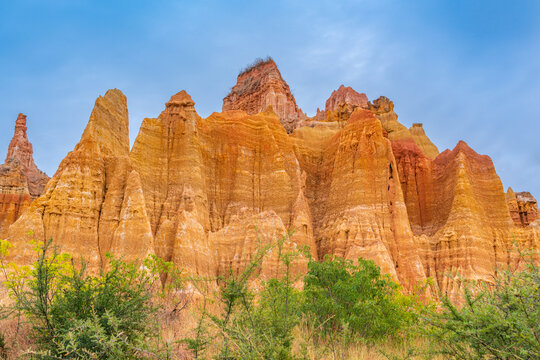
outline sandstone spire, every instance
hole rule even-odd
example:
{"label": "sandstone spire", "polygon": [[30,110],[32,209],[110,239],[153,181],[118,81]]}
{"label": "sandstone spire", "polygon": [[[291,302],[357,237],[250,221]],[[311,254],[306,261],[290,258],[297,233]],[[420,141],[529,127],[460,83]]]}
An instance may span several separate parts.
{"label": "sandstone spire", "polygon": [[422,151],[428,158],[433,159],[439,154],[437,147],[429,140],[424,131],[422,124],[416,123],[409,129],[408,129],[398,121],[398,116],[395,112],[393,102],[385,96],[381,96],[372,102],[369,102],[367,106],[370,111],[375,114],[377,118],[381,121],[383,127],[387,134],[389,139],[393,141],[410,139],[414,141]]}
{"label": "sandstone spire", "polygon": [[32,146],[27,137],[26,116],[22,114],[19,114],[16,122],[14,135],[9,145],[5,163],[0,166],[0,238],[4,237],[7,233],[8,228],[22,213],[29,205],[32,199],[40,195],[48,181],[49,177],[43,172],[38,169],[34,162]]}
{"label": "sandstone spire", "polygon": [[32,238],[37,240],[52,239],[65,251],[72,254],[77,258],[83,257],[91,271],[95,271],[105,264],[104,254],[113,251],[129,260],[140,259],[153,250],[153,240],[140,185],[139,175],[133,171],[129,157],[128,113],[125,96],[118,90],[113,89],[97,99],[89,121],[80,141],[72,152],[65,157],[44,193],[36,199],[20,218],[9,229],[8,238],[18,250],[14,253],[14,261],[28,263],[32,254],[28,246],[28,232],[33,231]]}
{"label": "sandstone spire", "polygon": [[235,110],[243,110],[250,114],[254,114],[265,111],[270,104],[273,110],[278,116],[283,125],[289,133],[297,127],[299,122],[305,119],[306,115],[302,111],[297,105],[288,85],[283,79],[279,70],[273,59],[269,58],[264,60],[260,59],[244,70],[238,75],[237,82],[230,92],[223,100],[222,111]]}
{"label": "sandstone spire", "polygon": [[27,177],[29,194],[34,198],[40,195],[43,191],[44,187],[50,178],[43,172],[37,168],[33,158],[33,148],[27,136],[26,115],[20,113],[16,121],[14,135],[9,145],[8,151],[5,162],[8,163],[14,161],[18,161],[24,174]]}
{"label": "sandstone spire", "polygon": [[353,112],[357,107],[362,108],[367,108],[368,102],[367,96],[363,93],[358,93],[353,88],[342,85],[338,89],[333,91],[330,97],[327,99],[324,112],[317,109],[317,113],[313,119],[319,121],[324,121],[331,122],[336,121],[343,125],[344,125]]}
{"label": "sandstone spire", "polygon": [[368,103],[368,99],[365,93],[359,93],[351,87],[346,87],[342,85],[336,90],[334,90],[329,98],[326,102],[325,107],[326,112],[336,110],[341,105],[346,104],[350,106],[357,107],[366,108]]}
{"label": "sandstone spire", "polygon": [[[373,260],[408,289],[428,277],[433,277],[441,289],[451,295],[459,292],[459,278],[448,278],[448,272],[457,272],[465,278],[489,281],[497,269],[519,261],[512,251],[514,241],[525,249],[539,249],[540,229],[536,200],[528,193],[505,193],[490,157],[478,154],[463,142],[439,154],[419,123],[408,129],[398,122],[392,101],[384,96],[369,103],[364,95],[344,86],[334,91],[327,102],[324,117],[303,122],[301,113],[273,61],[269,59],[258,63],[239,74],[238,83],[224,100],[224,112],[200,118],[188,93],[182,90],[170,98],[161,114],[156,119],[144,119],[133,148],[129,151],[128,114],[125,96],[119,90],[111,90],[97,100],[86,129],[74,150],[66,156],[46,190],[9,229],[8,239],[15,243],[14,260],[28,263],[27,232],[32,229],[37,239],[53,239],[76,257],[82,255],[94,270],[104,265],[103,256],[108,250],[134,260],[152,252],[191,273],[212,278],[243,270],[259,246],[275,241],[288,231],[295,231],[285,246],[292,250],[310,246],[313,256],[338,255],[354,260],[361,256]],[[28,182],[21,168],[32,168],[25,143],[25,125],[22,116],[17,125],[14,157],[0,171],[9,181],[0,186],[0,207],[8,204],[12,215],[20,211],[31,201]],[[274,251],[264,259],[259,275],[275,276],[281,269]],[[301,275],[306,271],[306,258],[297,257],[290,270]]]}

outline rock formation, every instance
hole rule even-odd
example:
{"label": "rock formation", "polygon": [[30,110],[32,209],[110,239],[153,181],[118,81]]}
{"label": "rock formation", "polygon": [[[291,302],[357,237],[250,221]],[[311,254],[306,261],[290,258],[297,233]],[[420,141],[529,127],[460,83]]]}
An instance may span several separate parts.
{"label": "rock formation", "polygon": [[164,110],[157,119],[144,119],[130,155],[134,168],[140,175],[152,232],[155,238],[155,253],[167,261],[173,260],[196,275],[215,275],[215,261],[209,246],[207,236],[209,225],[207,190],[205,183],[203,159],[197,127],[197,123],[201,118],[196,114],[193,99],[183,91],[171,97]]}
{"label": "rock formation", "polygon": [[429,159],[433,159],[440,153],[434,144],[429,139],[426,135],[421,124],[416,123],[409,129],[408,129],[398,121],[398,117],[394,110],[394,103],[386,97],[382,96],[372,102],[368,102],[368,109],[373,112],[380,121],[387,134],[389,139],[393,141],[412,139]]}
{"label": "rock formation", "polygon": [[413,123],[413,125],[408,129],[414,141],[423,152],[428,158],[433,159],[439,154],[439,150],[437,148],[426,135],[422,123]]}
{"label": "rock formation", "polygon": [[16,122],[14,135],[9,145],[7,156],[4,164],[0,166],[0,238],[3,238],[7,233],[8,228],[22,213],[31,202],[32,199],[40,195],[48,181],[49,177],[43,172],[38,169],[33,160],[33,148],[27,137],[26,116],[22,114],[19,114]]}
{"label": "rock formation", "polygon": [[512,219],[516,225],[524,227],[534,222],[538,219],[538,208],[536,199],[528,192],[520,192],[516,193],[509,187],[506,194],[506,198]]}
{"label": "rock formation", "polygon": [[[302,180],[290,141],[279,119],[272,111],[250,116],[243,111],[229,111],[202,119],[196,114],[193,99],[183,90],[171,98],[162,114],[156,119],[145,119],[131,152],[131,158],[135,168],[140,175],[158,255],[185,267],[191,273],[207,276],[213,276],[233,271],[241,271],[251,258],[258,245],[257,236],[266,243],[277,240],[290,230],[296,230],[289,241],[296,246],[310,245],[314,249],[309,209],[302,192]],[[273,268],[263,267],[263,272],[269,273]]]}
{"label": "rock formation", "polygon": [[230,92],[223,100],[223,104],[222,111],[235,110],[243,110],[250,115],[265,111],[270,104],[289,134],[306,116],[297,105],[288,85],[283,79],[273,59],[269,58],[265,60],[259,59],[255,63],[244,70],[238,75],[237,82]]}
{"label": "rock formation", "polygon": [[386,272],[392,274],[395,278],[408,286],[425,279],[421,261],[416,252],[400,185],[395,161],[389,140],[383,136],[382,125],[370,111],[357,108],[353,113],[344,128],[319,144],[320,149],[318,153],[312,154],[315,146],[304,140],[307,136],[298,137],[298,148],[297,153],[301,167],[307,172],[309,188],[307,192],[312,210],[315,236],[318,246],[319,256],[336,255],[355,260],[361,257],[373,259]]}
{"label": "rock formation", "polygon": [[[525,248],[539,249],[540,233],[536,200],[528,193],[504,192],[491,159],[474,151],[464,142],[439,154],[419,123],[408,129],[399,123],[391,101],[383,96],[370,103],[364,95],[342,86],[332,94],[320,119],[304,119],[273,60],[260,62],[241,73],[233,90],[224,100],[224,111],[203,119],[196,113],[194,100],[184,91],[172,96],[158,118],[145,118],[130,152],[126,100],[119,90],[111,90],[97,100],[89,122],[78,145],[63,161],[43,194],[35,200],[9,229],[8,238],[18,246],[13,258],[27,263],[30,250],[26,243],[30,229],[38,239],[53,238],[65,251],[84,256],[93,270],[107,265],[104,256],[109,251],[130,259],[139,259],[150,252],[172,262],[190,274],[209,278],[242,272],[260,247],[275,243],[289,233],[281,250],[301,249],[308,245],[314,258],[336,255],[355,260],[362,256],[371,259],[408,289],[429,277],[433,278],[441,290],[453,296],[461,285],[459,277],[448,277],[449,272],[466,278],[490,281],[497,268],[520,265],[513,243]],[[13,214],[21,211],[32,200],[22,171],[24,159],[15,159],[9,167],[0,167],[0,173],[14,194],[25,194],[19,198],[12,196],[9,201],[21,204]],[[264,259],[258,278],[276,276],[284,269],[278,260],[278,248],[273,248]],[[290,266],[295,275],[306,271],[306,259],[299,255]]]}
{"label": "rock formation", "polygon": [[337,121],[346,122],[356,107],[367,108],[368,102],[367,96],[363,93],[359,93],[350,87],[346,87],[342,84],[338,89],[333,91],[331,95],[326,102],[324,112],[321,112],[318,108],[315,120]]}
{"label": "rock formation", "polygon": [[463,142],[459,142],[453,151],[446,150],[432,161],[410,139],[392,142],[411,226],[415,235],[419,253],[422,258],[426,276],[434,278],[441,289],[451,294],[456,294],[461,282],[456,278],[447,277],[449,273],[458,274],[469,279],[480,279],[489,281],[495,269],[515,264],[518,259],[514,243],[523,248],[537,247],[537,236],[531,231],[521,232],[514,228],[508,201],[509,196],[505,194],[501,182],[489,157],[475,152]]}
{"label": "rock formation", "polygon": [[34,198],[38,196],[42,193],[45,186],[50,178],[45,173],[38,169],[33,160],[33,148],[27,137],[26,116],[27,115],[19,114],[16,123],[14,135],[9,145],[8,152],[6,158],[6,163],[14,159],[19,160],[23,172],[27,179],[30,195]]}
{"label": "rock formation", "polygon": [[12,159],[0,166],[0,239],[3,239],[7,234],[7,230],[10,225],[15,222],[22,213],[30,204],[32,200],[28,188],[28,182],[21,165],[20,161],[16,159]]}
{"label": "rock formation", "polygon": [[139,174],[133,171],[129,157],[128,115],[125,96],[118,90],[109,90],[104,96],[97,99],[89,121],[80,141],[61,163],[56,173],[50,181],[44,193],[34,201],[21,217],[9,228],[8,238],[18,249],[13,255],[16,262],[28,262],[32,246],[27,242],[32,238],[40,241],[51,239],[65,251],[77,257],[84,257],[90,271],[95,271],[105,264],[105,254],[110,251],[129,259],[140,259],[153,250],[153,238],[146,212],[144,196],[141,188]]}
{"label": "rock formation", "polygon": [[326,102],[325,107],[325,112],[337,110],[341,105],[346,105],[349,107],[357,107],[366,108],[368,104],[368,100],[367,96],[363,93],[357,93],[353,88],[342,85],[336,90],[334,90],[329,98]]}

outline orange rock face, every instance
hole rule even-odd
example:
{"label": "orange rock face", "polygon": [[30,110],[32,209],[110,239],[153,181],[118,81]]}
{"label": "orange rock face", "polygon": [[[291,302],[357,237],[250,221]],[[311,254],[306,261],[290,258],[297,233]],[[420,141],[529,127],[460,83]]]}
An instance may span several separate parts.
{"label": "orange rock face", "polygon": [[367,108],[368,102],[367,96],[363,93],[359,93],[350,87],[346,87],[342,85],[336,90],[334,90],[329,98],[326,102],[324,112],[322,112],[318,109],[314,120],[329,120],[333,118],[337,120],[346,121],[357,107],[363,108]]}
{"label": "orange rock face", "polygon": [[33,160],[33,151],[32,146],[27,137],[26,116],[20,113],[16,122],[14,135],[9,145],[7,156],[4,164],[0,166],[0,238],[6,236],[8,227],[15,221],[30,204],[32,199],[40,195],[49,179],[47,175],[38,169]]}
{"label": "orange rock face", "polygon": [[535,222],[538,218],[538,208],[536,199],[528,192],[522,192],[514,193],[510,187],[506,194],[506,198],[512,219],[517,226],[525,227]]}
{"label": "orange rock face", "polygon": [[[90,270],[94,271],[104,265],[104,255],[110,251],[130,259],[138,259],[153,251],[153,238],[146,212],[144,196],[141,188],[139,174],[133,171],[129,157],[128,115],[125,96],[119,90],[109,90],[105,96],[98,98],[88,124],[79,142],[73,151],[64,159],[42,195],[36,199],[19,219],[9,228],[8,238],[18,249],[14,254],[14,260],[20,262],[28,262],[32,252],[28,241],[31,237],[37,240],[53,239],[63,250],[76,256],[84,256]],[[28,231],[33,231],[33,235],[28,235]]]}
{"label": "orange rock face", "polygon": [[392,142],[411,226],[415,235],[419,253],[427,276],[434,278],[441,289],[451,294],[456,294],[461,283],[455,278],[447,277],[449,273],[459,274],[465,278],[489,281],[495,269],[515,264],[517,257],[514,247],[514,241],[524,248],[537,248],[538,235],[533,229],[518,231],[514,226],[509,209],[508,195],[505,195],[501,182],[495,171],[492,161],[488,156],[477,154],[463,142],[459,142],[454,150],[443,152],[432,161],[409,139]]}
{"label": "orange rock face", "polygon": [[297,130],[298,146],[297,154],[301,165],[308,175],[308,196],[312,211],[315,237],[320,255],[332,254],[355,260],[361,257],[372,259],[386,272],[391,274],[408,287],[425,278],[423,267],[415,248],[397,171],[397,167],[389,140],[383,136],[383,131],[380,121],[369,111],[357,108],[353,113],[344,128],[334,133],[330,138],[324,139],[317,145],[311,144],[307,134],[300,136],[301,132]]}
{"label": "orange rock face", "polygon": [[337,90],[333,91],[330,97],[326,102],[325,107],[325,111],[333,111],[339,108],[339,106],[346,104],[352,107],[357,107],[366,108],[368,104],[368,100],[367,96],[363,93],[359,93],[350,87],[346,87],[342,84]]}
{"label": "orange rock face", "polygon": [[264,60],[260,60],[240,73],[238,76],[236,85],[232,89],[230,93],[223,99],[222,111],[237,110],[243,110],[250,115],[265,111],[270,104],[288,133],[292,131],[306,116],[297,105],[288,85],[283,79],[274,61],[270,58]]}
{"label": "orange rock face", "polygon": [[431,141],[427,136],[425,132],[421,123],[413,123],[413,125],[408,129],[414,141],[422,151],[428,158],[433,159],[439,154],[439,150]]}
{"label": "orange rock face", "polygon": [[368,109],[375,114],[380,121],[387,134],[389,139],[393,141],[412,139],[426,156],[431,159],[433,159],[440,153],[436,147],[425,134],[422,124],[416,123],[409,129],[408,129],[398,121],[398,117],[394,110],[394,103],[386,97],[382,96],[372,102],[368,102]]}
{"label": "orange rock face", "polygon": [[[97,100],[89,122],[78,145],[63,161],[43,194],[32,203],[9,229],[8,238],[17,246],[13,256],[18,261],[27,263],[30,250],[26,243],[30,229],[38,239],[52,238],[68,252],[85,257],[93,270],[105,266],[104,254],[110,251],[130,259],[139,259],[151,252],[193,274],[211,278],[243,271],[259,247],[275,242],[289,232],[294,233],[284,244],[285,250],[298,249],[308,246],[315,258],[336,255],[355,260],[361,257],[371,259],[408,289],[430,277],[449,295],[457,294],[460,286],[459,277],[448,277],[448,273],[458,273],[465,278],[489,281],[497,268],[516,264],[519,260],[513,249],[514,241],[524,248],[539,249],[540,233],[536,201],[529,193],[505,193],[490,157],[476,153],[464,142],[439,154],[419,123],[408,129],[399,123],[391,101],[383,96],[369,104],[364,95],[342,86],[328,99],[325,117],[305,120],[272,60],[256,64],[239,75],[237,84],[224,100],[224,111],[203,119],[196,113],[194,100],[184,91],[172,96],[159,117],[144,119],[133,147],[129,149],[127,100],[119,90],[111,90]],[[25,159],[15,159],[0,169],[3,205],[13,220],[31,200],[28,182],[22,170]],[[274,248],[263,261],[259,275],[263,277],[275,276],[283,270]],[[306,259],[300,256],[291,264],[294,275],[306,271]]]}
{"label": "orange rock face", "polygon": [[8,227],[17,220],[17,219],[30,204],[32,200],[29,192],[27,179],[24,175],[20,162],[15,159],[13,159],[0,166],[0,238],[4,238],[7,234]]}

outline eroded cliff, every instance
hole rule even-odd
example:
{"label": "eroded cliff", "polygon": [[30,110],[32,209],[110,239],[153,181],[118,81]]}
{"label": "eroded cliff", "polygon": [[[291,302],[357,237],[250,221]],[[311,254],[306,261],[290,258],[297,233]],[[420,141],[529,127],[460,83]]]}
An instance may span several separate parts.
{"label": "eroded cliff", "polygon": [[299,123],[307,117],[297,105],[294,97],[291,92],[288,84],[284,81],[278,68],[273,59],[269,58],[265,60],[259,59],[255,63],[244,70],[238,75],[237,82],[223,101],[222,111],[235,110],[242,110],[251,115],[264,111],[270,104],[285,128],[289,133],[300,124]]}
{"label": "eroded cliff", "polygon": [[0,238],[6,236],[8,227],[15,221],[30,204],[32,200],[41,194],[49,179],[47,175],[36,167],[33,157],[33,148],[27,136],[27,120],[26,115],[20,113],[16,121],[14,135],[10,142],[4,165],[0,165]]}
{"label": "eroded cliff", "polygon": [[[514,246],[537,249],[539,238],[536,201],[529,193],[505,193],[490,157],[476,153],[464,142],[439,154],[419,123],[408,129],[399,123],[392,102],[384,96],[370,103],[366,96],[343,86],[331,94],[324,111],[310,119],[304,117],[272,60],[260,62],[240,74],[233,90],[224,100],[224,111],[203,119],[197,114],[194,100],[184,91],[172,96],[159,117],[144,119],[133,147],[129,149],[128,116],[125,96],[119,90],[111,90],[98,99],[79,144],[65,158],[44,192],[9,229],[8,238],[18,246],[14,256],[17,261],[28,261],[27,232],[32,229],[37,239],[53,238],[66,251],[84,256],[94,270],[106,265],[104,255],[109,251],[135,260],[151,252],[192,274],[212,278],[242,271],[260,246],[276,242],[287,233],[293,233],[283,245],[288,249],[310,248],[313,258],[336,255],[355,260],[360,257],[371,259],[408,289],[430,277],[446,292],[454,294],[460,285],[459,277],[447,277],[449,273],[489,281],[496,268],[519,262]],[[276,276],[282,269],[273,250],[263,260],[260,276]],[[19,162],[3,172],[10,174],[11,187],[22,193],[28,190],[21,175],[12,169],[23,166]],[[306,259],[299,255],[291,265],[295,275],[305,272]],[[30,203],[29,191],[27,197],[16,201]]]}

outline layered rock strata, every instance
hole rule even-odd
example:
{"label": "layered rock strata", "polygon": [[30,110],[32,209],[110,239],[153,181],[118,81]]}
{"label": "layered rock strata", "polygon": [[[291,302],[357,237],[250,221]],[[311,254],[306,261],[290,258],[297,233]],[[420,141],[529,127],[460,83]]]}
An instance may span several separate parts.
{"label": "layered rock strata", "polygon": [[535,222],[538,218],[538,208],[536,199],[528,192],[520,192],[516,193],[509,187],[506,194],[506,198],[512,219],[517,226],[525,227]]}
{"label": "layered rock strata", "polygon": [[[147,209],[156,243],[156,253],[167,260],[171,260],[198,275],[212,276],[242,271],[251,259],[259,245],[275,242],[286,233],[295,230],[286,246],[300,247],[306,245],[314,249],[310,212],[303,194],[303,182],[289,138],[275,113],[271,111],[249,116],[245,111],[229,111],[202,119],[195,112],[193,99],[183,90],[171,98],[162,114],[156,119],[145,119],[131,153],[131,158],[135,168],[141,175]],[[262,272],[270,274],[278,265],[268,260],[272,266],[263,265]],[[299,262],[293,271],[299,272],[306,268]]]}
{"label": "layered rock strata", "polygon": [[[498,268],[520,265],[514,245],[538,250],[540,234],[536,201],[529,193],[505,193],[490,158],[476,153],[464,142],[439,154],[419,123],[408,129],[399,123],[391,101],[383,97],[369,103],[364,95],[342,86],[328,99],[324,119],[304,119],[273,61],[261,62],[241,73],[237,85],[224,101],[224,111],[203,119],[196,113],[194,100],[184,91],[172,96],[159,117],[144,119],[133,147],[129,150],[128,115],[125,97],[117,90],[111,90],[97,100],[89,122],[78,145],[63,161],[43,194],[35,200],[9,229],[8,238],[16,244],[15,261],[29,262],[28,230],[33,230],[36,239],[54,239],[64,250],[85,258],[94,270],[106,265],[105,254],[109,251],[130,259],[139,259],[150,252],[172,262],[190,274],[212,279],[243,271],[261,247],[277,243],[288,233],[292,233],[281,246],[272,248],[263,260],[259,278],[279,275],[284,269],[277,256],[281,252],[309,247],[314,258],[336,255],[355,260],[361,257],[371,259],[408,289],[431,276],[443,292],[456,295],[461,285],[461,277],[489,281]],[[29,203],[31,199],[28,182],[17,168],[22,168],[24,160],[16,160],[9,168],[0,168],[0,174],[5,173],[11,188],[28,196],[17,201]],[[302,275],[306,269],[306,257],[297,256],[291,264],[292,273]]]}
{"label": "layered rock strata", "polygon": [[439,153],[437,147],[432,143],[426,135],[424,130],[422,124],[416,123],[409,129],[408,129],[398,121],[398,117],[394,110],[394,103],[386,97],[382,96],[367,105],[369,110],[373,112],[380,121],[390,140],[395,141],[412,139],[429,159],[434,159]]}
{"label": "layered rock strata", "polygon": [[367,108],[368,104],[368,99],[366,94],[356,92],[353,88],[342,85],[338,89],[333,91],[331,95],[326,102],[324,113],[318,109],[314,119],[320,121],[339,121],[343,123],[347,121],[356,107]]}
{"label": "layered rock strata", "polygon": [[308,136],[298,136],[297,154],[301,167],[308,173],[308,196],[312,210],[315,237],[317,242],[319,256],[336,255],[355,260],[361,257],[372,259],[385,271],[407,286],[414,284],[425,279],[423,267],[416,251],[399,180],[396,163],[392,151],[390,141],[383,136],[383,131],[380,121],[369,111],[358,108],[352,114],[344,128],[333,134],[330,138],[324,139],[316,146],[303,139]]}
{"label": "layered rock strata", "polygon": [[[527,248],[537,248],[538,234],[533,229],[521,230],[515,228],[501,182],[489,157],[477,154],[465,142],[459,142],[452,151],[446,150],[433,160],[427,158],[414,142],[406,139],[392,143],[411,227],[415,235],[419,254],[422,258],[426,276],[434,278],[441,289],[450,294],[456,294],[461,284],[460,277],[490,281],[496,269],[514,266],[520,261],[516,247]],[[452,278],[447,275],[454,274]]]}
{"label": "layered rock strata", "polygon": [[12,258],[17,262],[28,263],[33,255],[30,239],[41,241],[51,239],[65,251],[74,255],[75,258],[84,257],[90,271],[96,271],[105,264],[105,253],[111,252],[128,260],[142,258],[153,250],[153,238],[145,207],[145,202],[138,173],[133,171],[129,155],[128,115],[125,96],[118,90],[109,90],[104,96],[97,99],[89,121],[79,143],[64,159],[42,195],[36,199],[18,220],[9,228],[8,239],[17,247]]}
{"label": "layered rock strata", "polygon": [[242,110],[251,115],[264,111],[270,104],[280,120],[287,132],[291,132],[307,117],[297,105],[294,97],[291,92],[288,84],[284,81],[276,64],[270,57],[265,60],[260,59],[240,73],[237,78],[237,82],[223,101],[222,111],[237,110]]}
{"label": "layered rock strata", "polygon": [[34,162],[33,155],[33,148],[27,136],[26,116],[20,113],[16,121],[14,135],[9,145],[7,156],[4,164],[0,166],[0,238],[6,237],[8,227],[15,221],[30,204],[32,199],[40,195],[49,179],[45,173],[38,169]]}

